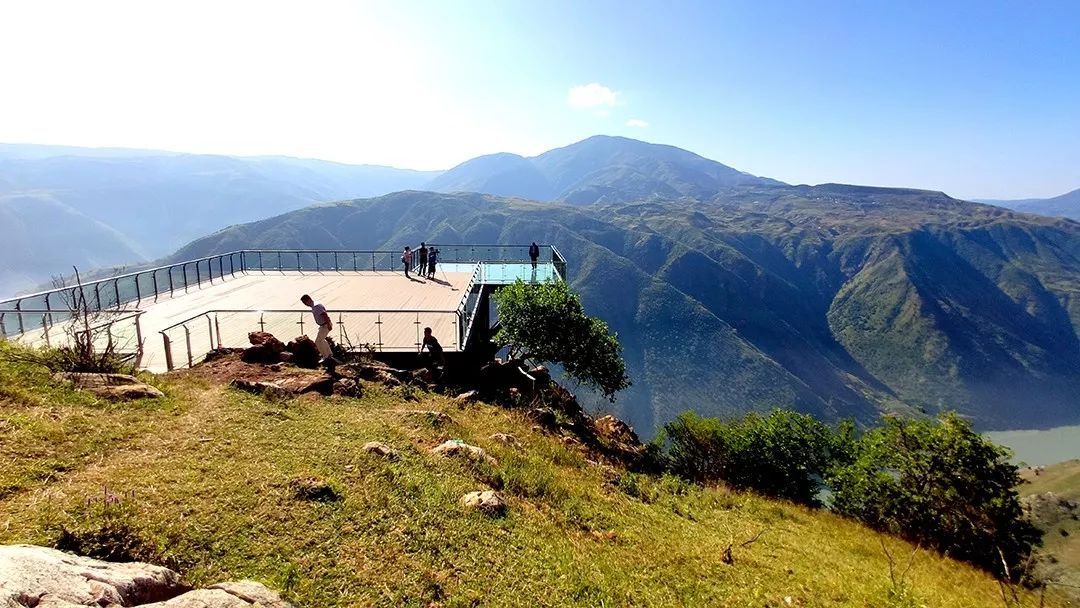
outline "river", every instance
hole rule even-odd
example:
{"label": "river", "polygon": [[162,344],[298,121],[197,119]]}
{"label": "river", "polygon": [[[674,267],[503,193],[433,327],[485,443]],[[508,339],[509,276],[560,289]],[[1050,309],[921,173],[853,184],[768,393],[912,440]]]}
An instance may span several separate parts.
{"label": "river", "polygon": [[1015,452],[1014,462],[1024,462],[1031,466],[1052,464],[1071,459],[1080,459],[1080,425],[1058,427],[1045,430],[1020,430],[988,432],[984,434],[995,442],[1010,448]]}

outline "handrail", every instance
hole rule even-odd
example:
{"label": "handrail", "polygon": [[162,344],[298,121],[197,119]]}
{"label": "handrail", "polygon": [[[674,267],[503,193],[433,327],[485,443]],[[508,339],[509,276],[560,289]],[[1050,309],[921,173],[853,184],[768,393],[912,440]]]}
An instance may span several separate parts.
{"label": "handrail", "polygon": [[[192,316],[158,331],[158,333],[163,333],[210,314],[259,313],[270,313],[279,314],[283,313],[310,314],[310,309],[212,309]],[[406,310],[398,309],[335,309],[327,310],[328,313],[397,313],[437,314],[458,313],[458,310],[440,309],[410,309]]]}

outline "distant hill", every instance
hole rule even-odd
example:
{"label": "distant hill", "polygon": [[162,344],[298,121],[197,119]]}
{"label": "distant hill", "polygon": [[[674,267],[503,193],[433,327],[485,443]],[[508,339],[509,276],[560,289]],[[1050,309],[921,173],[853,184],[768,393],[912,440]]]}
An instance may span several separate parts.
{"label": "distant hill", "polygon": [[376,195],[416,187],[430,180],[434,173],[375,166],[356,166],[315,160],[274,157],[243,158],[118,149],[87,149],[67,147],[0,144],[0,214],[6,226],[25,226],[29,229],[21,235],[17,259],[0,260],[0,297],[47,282],[52,275],[69,271],[73,263],[87,269],[105,265],[131,264],[163,256],[195,238],[228,226],[294,210],[316,202]]}
{"label": "distant hill", "polygon": [[1080,220],[1080,188],[1054,198],[1038,199],[999,200],[989,199],[979,199],[978,202],[999,206],[1029,213],[1033,213],[1050,216],[1065,217],[1076,220]]}
{"label": "distant hill", "polygon": [[1080,227],[1076,222],[1045,218],[954,199],[938,192],[836,185],[786,187],[769,185],[732,188],[712,198],[571,206],[510,200],[487,195],[404,192],[377,198],[315,206],[217,232],[180,250],[173,259],[185,259],[242,248],[396,248],[423,240],[440,243],[556,243],[569,260],[569,275],[590,313],[603,317],[619,335],[635,386],[620,398],[617,413],[646,434],[685,409],[717,415],[784,405],[830,420],[847,417],[870,423],[882,412],[928,412],[955,408],[985,429],[1047,426],[1080,420]]}
{"label": "distant hill", "polygon": [[711,196],[722,190],[735,186],[783,185],[777,181],[748,174],[676,147],[649,143],[622,137],[594,136],[571,145],[528,158],[506,153],[478,157],[456,166],[431,181],[426,189],[442,192],[475,192],[542,201],[559,201],[576,204],[641,200],[653,197],[671,198]]}

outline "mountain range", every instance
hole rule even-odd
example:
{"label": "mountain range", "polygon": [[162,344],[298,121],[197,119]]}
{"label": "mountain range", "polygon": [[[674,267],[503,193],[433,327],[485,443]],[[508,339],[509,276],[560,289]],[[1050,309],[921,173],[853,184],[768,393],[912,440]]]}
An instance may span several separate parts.
{"label": "mountain range", "polygon": [[990,199],[977,199],[978,202],[1004,207],[1020,211],[1050,216],[1065,217],[1080,221],[1080,188],[1059,196],[1042,199],[1016,199],[1012,200]]}
{"label": "mountain range", "polygon": [[162,257],[191,240],[227,226],[289,211],[320,201],[380,194],[422,186],[436,174],[376,166],[355,166],[323,161],[277,157],[242,158],[122,149],[92,149],[55,146],[0,144],[0,221],[14,241],[14,249],[0,261],[0,297],[38,286],[57,274],[69,272],[74,263],[86,269],[138,263]]}

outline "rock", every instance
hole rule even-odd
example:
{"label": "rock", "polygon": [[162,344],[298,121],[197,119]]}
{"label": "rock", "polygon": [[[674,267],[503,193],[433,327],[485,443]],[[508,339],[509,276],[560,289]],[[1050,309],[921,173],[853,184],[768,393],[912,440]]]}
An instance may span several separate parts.
{"label": "rock", "polygon": [[335,382],[335,378],[328,374],[316,373],[309,373],[300,375],[291,375],[278,380],[277,383],[291,393],[298,395],[313,392],[326,396],[333,394],[333,389]]}
{"label": "rock", "polygon": [[248,334],[249,343],[253,346],[259,346],[270,345],[274,347],[280,346],[279,351],[284,349],[284,344],[270,333],[262,331],[253,331]]}
{"label": "rock", "polygon": [[639,462],[644,456],[645,448],[634,431],[623,421],[610,415],[606,415],[591,422],[591,426],[594,433],[608,451],[616,456],[626,463],[632,463]]}
{"label": "rock", "polygon": [[156,388],[142,382],[133,376],[124,374],[59,372],[52,375],[55,381],[71,384],[78,390],[84,390],[100,397],[112,400],[129,400],[147,398],[159,398],[165,395]]}
{"label": "rock", "polygon": [[361,449],[365,452],[390,460],[397,460],[399,457],[399,452],[388,445],[380,442],[371,441],[364,444]]}
{"label": "rock", "polygon": [[426,368],[419,368],[410,372],[410,377],[413,382],[426,385],[434,383],[434,376],[430,369]]}
{"label": "rock", "polygon": [[466,392],[461,393],[454,398],[455,402],[462,405],[472,403],[478,399],[479,395],[478,391],[475,390],[471,390]]}
{"label": "rock", "polygon": [[219,583],[206,588],[189,592],[164,602],[144,605],[139,608],[294,608],[276,593],[257,582],[245,580],[237,582]]}
{"label": "rock", "polygon": [[280,361],[280,355],[285,349],[285,345],[279,340],[271,334],[266,332],[249,332],[248,339],[252,346],[244,350],[241,356],[242,361],[250,363],[262,363],[271,364]]}
{"label": "rock", "polygon": [[488,490],[486,491],[476,491],[465,494],[461,499],[461,503],[465,508],[479,511],[491,516],[495,516],[504,514],[507,508],[507,502],[495,491]]}
{"label": "rock", "polygon": [[332,394],[339,396],[359,398],[363,395],[363,389],[359,382],[350,378],[344,378],[334,381],[332,388]]}
{"label": "rock", "polygon": [[285,351],[279,354],[279,361],[282,363],[291,363],[294,357],[292,353],[287,351]]}
{"label": "rock", "polygon": [[490,436],[490,439],[509,445],[516,446],[520,444],[518,440],[515,436],[511,434],[503,433],[499,432],[494,434]]}
{"label": "rock", "polygon": [[299,367],[310,368],[316,368],[321,358],[317,347],[312,339],[306,336],[299,336],[285,346],[285,349],[292,354],[291,363]]}
{"label": "rock", "polygon": [[166,568],[138,562],[112,563],[75,555],[50,548],[27,545],[0,545],[0,606],[11,607],[34,606],[103,606],[107,605],[134,606],[172,598],[190,589],[181,583],[179,574]]}
{"label": "rock", "polygon": [[487,454],[486,451],[479,447],[467,444],[459,440],[449,440],[432,449],[432,453],[448,457],[463,456],[478,461],[486,462],[490,464],[495,464],[496,460]]}
{"label": "rock", "polygon": [[282,370],[282,366],[280,363],[276,363],[268,366],[269,371],[276,372],[281,372]]}
{"label": "rock", "polygon": [[234,378],[230,383],[231,386],[240,390],[270,398],[279,399],[286,399],[292,395],[289,390],[277,384],[268,382],[246,380],[241,378]]}

